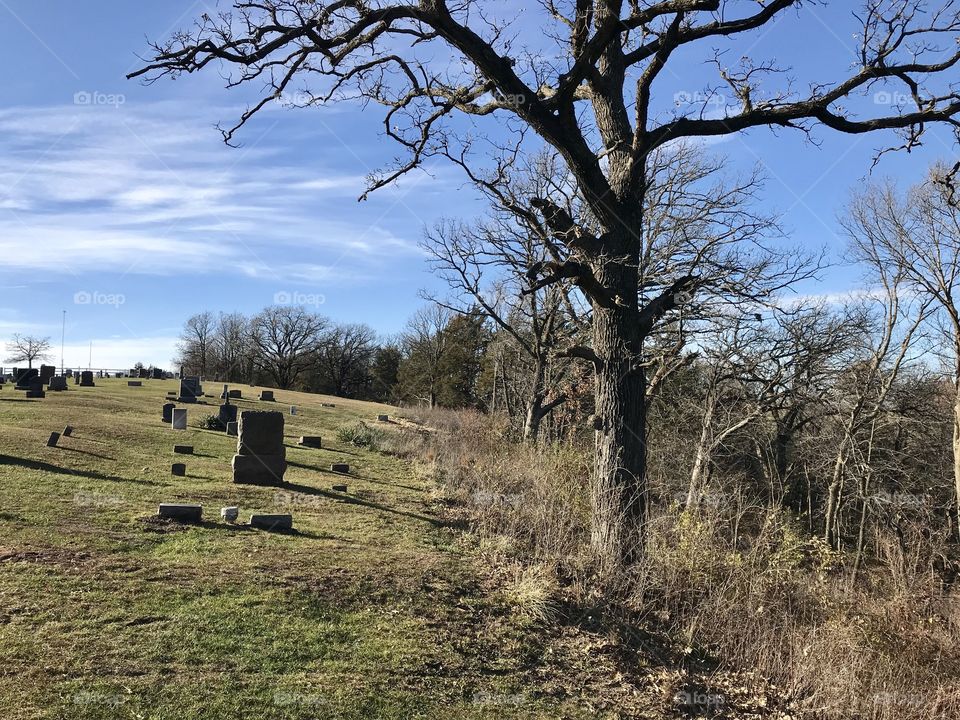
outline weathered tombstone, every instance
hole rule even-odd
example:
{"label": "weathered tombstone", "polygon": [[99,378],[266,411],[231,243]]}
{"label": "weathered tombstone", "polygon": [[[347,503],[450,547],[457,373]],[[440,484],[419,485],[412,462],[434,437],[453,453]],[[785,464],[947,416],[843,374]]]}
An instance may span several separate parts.
{"label": "weathered tombstone", "polygon": [[56,375],[56,370],[55,366],[47,365],[41,365],[39,371],[39,375],[41,382],[45,384],[49,383],[50,379]]}
{"label": "weathered tombstone", "polygon": [[336,492],[342,492],[346,493],[348,488],[348,486],[344,484],[337,484],[332,486],[332,490]]}
{"label": "weathered tombstone", "polygon": [[274,401],[274,395],[272,390],[263,390],[260,392],[259,401]]}
{"label": "weathered tombstone", "polygon": [[174,408],[172,411],[172,416],[171,421],[173,430],[185,430],[187,427],[187,409],[183,408]]}
{"label": "weathered tombstone", "polygon": [[182,522],[200,522],[202,515],[202,506],[198,504],[160,503],[158,510],[158,516]]}
{"label": "weathered tombstone", "polygon": [[26,395],[27,398],[45,398],[45,393],[43,389],[43,384],[38,376],[34,376],[30,381]]}
{"label": "weathered tombstone", "polygon": [[194,403],[198,397],[202,396],[202,392],[200,388],[199,378],[193,376],[181,377],[180,384],[179,401],[186,403]]}
{"label": "weathered tombstone", "polygon": [[238,422],[234,421],[226,423],[226,434],[229,436],[238,436]]}
{"label": "weathered tombstone", "polygon": [[228,390],[228,397],[237,399],[242,398],[242,391],[238,389]]}
{"label": "weathered tombstone", "polygon": [[152,368],[152,379],[158,380],[163,379],[163,370],[159,368]]}
{"label": "weathered tombstone", "polygon": [[183,463],[173,463],[171,466],[171,471],[172,475],[181,477],[185,476],[186,472],[186,465]]}
{"label": "weathered tombstone", "polygon": [[137,377],[141,379],[148,379],[151,371],[147,368],[140,368]]}
{"label": "weathered tombstone", "polygon": [[175,403],[169,402],[171,403],[165,403],[162,408],[162,422],[167,423],[172,422],[172,417],[173,411],[176,406]]}
{"label": "weathered tombstone", "polygon": [[349,474],[349,464],[341,463],[333,463],[331,466],[331,471],[336,473]]}
{"label": "weathered tombstone", "polygon": [[223,389],[220,395],[220,399],[227,400],[229,396],[229,389],[227,384],[223,384]]}
{"label": "weathered tombstone", "polygon": [[286,469],[285,450],[283,443],[284,417],[282,413],[266,411],[245,411],[240,414],[237,453],[232,459],[233,481],[239,483],[266,485],[282,485],[284,473]]}
{"label": "weathered tombstone", "polygon": [[290,409],[290,414],[292,415],[296,415],[297,413],[297,406],[291,406]]}
{"label": "weathered tombstone", "polygon": [[177,454],[193,454],[194,447],[190,445],[174,445],[173,452]]}
{"label": "weathered tombstone", "polygon": [[128,387],[142,387],[142,382],[139,380],[130,380],[126,383]]}
{"label": "weathered tombstone", "polygon": [[389,422],[389,415],[385,414],[379,414],[377,418],[379,422]]}
{"label": "weathered tombstone", "polygon": [[50,378],[48,386],[48,390],[53,391],[65,391],[68,389],[67,384],[67,380],[65,376],[55,376]]}
{"label": "weathered tombstone", "polygon": [[56,447],[59,439],[61,435],[57,432],[51,432],[51,433],[46,444],[49,447]]}
{"label": "weathered tombstone", "polygon": [[79,384],[81,379],[81,374],[78,370],[73,373],[75,384]]}
{"label": "weathered tombstone", "polygon": [[298,444],[305,447],[314,448],[318,449],[321,448],[321,436],[301,436],[298,442]]}
{"label": "weathered tombstone", "polygon": [[287,531],[292,530],[292,515],[286,514],[252,514],[250,521],[250,526],[256,528],[275,531]]}
{"label": "weathered tombstone", "polygon": [[28,390],[30,387],[31,381],[39,377],[39,373],[36,368],[20,369],[14,369],[15,387],[19,390]]}
{"label": "weathered tombstone", "polygon": [[219,407],[218,418],[220,422],[224,427],[231,422],[236,422],[237,418],[238,408],[236,405],[232,405],[227,402]]}
{"label": "weathered tombstone", "polygon": [[91,387],[95,386],[93,375],[92,371],[82,371],[80,375],[80,385],[86,387]]}
{"label": "weathered tombstone", "polygon": [[239,508],[235,506],[223,507],[220,512],[221,518],[228,522],[232,523],[236,521],[239,515]]}
{"label": "weathered tombstone", "polygon": [[74,429],[73,426],[67,425],[66,425],[62,431],[62,435],[65,437],[71,437]]}

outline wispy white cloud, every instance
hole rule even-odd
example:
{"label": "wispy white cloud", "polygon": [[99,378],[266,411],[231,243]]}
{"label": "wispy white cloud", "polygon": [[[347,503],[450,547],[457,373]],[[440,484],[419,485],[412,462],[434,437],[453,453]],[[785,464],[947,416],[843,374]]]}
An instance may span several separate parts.
{"label": "wispy white cloud", "polygon": [[369,221],[345,221],[333,210],[362,193],[363,175],[292,164],[281,159],[279,150],[264,143],[233,151],[218,144],[208,118],[189,105],[165,102],[142,106],[16,108],[0,111],[0,248],[9,269],[18,270],[38,269],[51,273],[111,272],[141,274],[191,273],[236,268],[237,273],[293,279],[303,275],[302,267],[322,268],[335,262],[345,268],[341,276],[358,275],[364,263],[416,252],[416,239],[396,236],[373,211]]}

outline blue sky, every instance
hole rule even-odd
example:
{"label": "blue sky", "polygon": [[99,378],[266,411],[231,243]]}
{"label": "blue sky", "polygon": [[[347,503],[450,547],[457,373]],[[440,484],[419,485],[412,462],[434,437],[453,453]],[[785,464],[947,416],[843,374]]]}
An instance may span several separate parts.
{"label": "blue sky", "polygon": [[[213,1],[167,0],[161,3],[0,0],[0,88],[0,253],[0,337],[20,332],[52,336],[59,355],[62,310],[66,310],[66,365],[86,366],[91,341],[94,367],[126,367],[137,361],[169,366],[178,330],[187,316],[200,310],[253,312],[277,299],[303,301],[337,321],[365,322],[384,334],[395,333],[419,304],[418,289],[437,287],[417,246],[423,227],[443,215],[474,216],[482,207],[452,167],[436,166],[358,203],[366,174],[393,159],[398,150],[380,136],[380,112],[352,105],[304,110],[271,107],[241,132],[239,149],[225,147],[213,125],[235,120],[251,96],[246,89],[227,91],[216,71],[145,87],[123,76],[139,65],[135,53],[146,51],[146,38],[161,38],[216,5]],[[849,138],[818,131],[819,148],[797,134],[761,130],[709,145],[710,151],[726,153],[739,168],[761,163],[768,176],[766,200],[782,212],[792,242],[841,249],[835,216],[851,186],[863,182],[880,137]],[[849,67],[852,49],[847,2],[789,18],[753,41],[752,53],[804,68],[801,78],[834,79]],[[933,158],[955,156],[947,134],[935,134],[921,152],[886,160],[878,172],[913,183]],[[693,56],[684,58],[658,89],[665,108],[680,94],[699,92],[710,69]],[[839,293],[857,283],[852,268],[836,267],[803,292]],[[495,118],[480,128],[495,132]]]}

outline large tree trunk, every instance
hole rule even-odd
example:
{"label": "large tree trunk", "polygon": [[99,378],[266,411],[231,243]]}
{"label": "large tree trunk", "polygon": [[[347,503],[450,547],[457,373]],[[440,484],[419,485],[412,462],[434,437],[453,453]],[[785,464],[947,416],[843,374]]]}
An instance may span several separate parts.
{"label": "large tree trunk", "polygon": [[953,467],[955,490],[955,498],[958,523],[958,537],[960,537],[960,381],[955,386],[955,393],[953,407],[954,418],[953,427],[952,447],[953,453]]}
{"label": "large tree trunk", "polygon": [[636,367],[641,339],[634,313],[619,308],[609,309],[597,307],[594,311],[593,328],[594,349],[602,362],[597,369],[595,387],[595,473],[593,493],[593,545],[604,568],[611,570],[633,560],[641,550],[642,529],[646,508],[645,374]]}

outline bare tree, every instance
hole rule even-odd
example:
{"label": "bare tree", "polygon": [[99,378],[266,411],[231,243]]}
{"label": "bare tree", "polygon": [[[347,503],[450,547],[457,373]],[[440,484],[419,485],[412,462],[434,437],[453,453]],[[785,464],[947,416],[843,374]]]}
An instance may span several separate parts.
{"label": "bare tree", "polygon": [[216,326],[216,321],[213,314],[207,310],[190,317],[184,324],[177,347],[180,363],[202,376],[206,375],[210,365],[214,343],[213,338]]}
{"label": "bare tree", "polygon": [[[858,255],[882,281],[887,305],[885,326],[895,324],[895,316],[907,302],[899,296],[913,294],[924,312],[918,312],[910,326],[923,323],[929,318],[947,348],[946,359],[954,389],[953,408],[953,470],[956,508],[960,520],[960,299],[956,296],[960,285],[960,208],[955,206],[946,168],[935,166],[927,180],[903,195],[890,182],[870,187],[854,197],[843,221]],[[884,331],[881,345],[888,342],[892,327]],[[834,513],[828,510],[827,522],[834,521]],[[866,421],[871,420],[872,411],[865,414]],[[833,532],[829,524],[824,532]],[[891,293],[898,295],[897,299],[890,298]]]}
{"label": "bare tree", "polygon": [[376,332],[368,326],[361,324],[340,324],[331,329],[323,337],[316,357],[318,376],[321,391],[342,397],[356,397],[362,394],[368,384],[368,374],[369,366],[376,349]]}
{"label": "bare tree", "polygon": [[270,306],[259,313],[251,320],[251,339],[256,352],[254,362],[282,389],[291,388],[308,370],[315,361],[315,354],[321,343],[323,331],[328,327],[328,320],[299,306]]}
{"label": "bare tree", "polygon": [[[354,97],[385,105],[384,132],[409,152],[397,165],[371,177],[370,189],[380,188],[438,155],[478,168],[494,156],[502,167],[529,149],[531,131],[556,150],[590,211],[592,222],[584,227],[547,197],[525,209],[543,217],[555,246],[567,252],[532,270],[535,287],[561,282],[574,284],[592,303],[592,358],[595,369],[596,446],[593,539],[600,558],[617,564],[639,550],[646,505],[646,369],[643,362],[645,342],[678,307],[678,299],[705,288],[698,275],[683,272],[648,275],[640,272],[650,158],[658,149],[682,139],[726,135],[757,127],[809,130],[817,125],[850,135],[890,129],[900,133],[899,147],[913,149],[932,124],[958,125],[960,94],[949,82],[959,61],[960,10],[949,0],[930,6],[920,0],[865,0],[858,16],[857,47],[851,66],[838,67],[832,82],[812,78],[803,91],[792,81],[804,69],[792,67],[789,75],[772,62],[750,57],[754,32],[789,21],[794,12],[819,13],[823,5],[793,0],[742,3],[719,0],[667,0],[625,3],[620,0],[581,0],[563,5],[549,1],[530,6],[523,20],[539,27],[535,46],[520,47],[502,15],[503,4],[464,0],[451,7],[445,0],[396,1],[234,0],[235,13],[204,14],[193,30],[181,32],[153,48],[153,58],[132,77],[195,72],[222,62],[238,72],[228,80],[231,86],[253,81],[268,90],[225,135],[227,140],[257,112],[303,83],[308,105]],[[717,48],[715,84],[706,86],[702,104],[664,112],[658,101],[676,57],[698,48]],[[904,89],[910,106],[893,106],[869,117],[856,114],[857,97],[880,88]],[[460,114],[501,117],[500,134],[461,134],[451,119]],[[719,117],[706,111],[721,89],[735,99]],[[740,59],[736,67],[725,64],[723,50]]]}
{"label": "bare tree", "polygon": [[441,382],[442,362],[448,350],[448,338],[445,331],[452,317],[451,311],[439,305],[432,304],[418,310],[408,322],[400,340],[405,356],[405,361],[401,364],[399,372],[399,383],[401,393],[413,394],[419,402],[426,404],[431,408],[437,405]]}
{"label": "bare tree", "polygon": [[41,337],[26,335],[14,334],[6,345],[6,349],[9,354],[5,362],[21,362],[26,361],[30,369],[34,361],[49,357],[51,346],[49,337]]}
{"label": "bare tree", "polygon": [[230,382],[250,379],[250,366],[252,355],[250,336],[250,320],[240,312],[220,313],[217,319],[212,341],[215,349],[217,364],[217,377]]}

